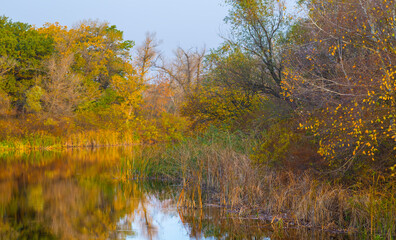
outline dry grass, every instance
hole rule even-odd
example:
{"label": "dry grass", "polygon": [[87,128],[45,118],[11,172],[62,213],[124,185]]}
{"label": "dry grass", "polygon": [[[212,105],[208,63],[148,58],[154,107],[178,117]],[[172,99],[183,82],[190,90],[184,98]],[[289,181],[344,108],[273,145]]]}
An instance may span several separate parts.
{"label": "dry grass", "polygon": [[67,147],[78,147],[82,146],[87,147],[114,146],[125,145],[130,145],[139,143],[138,139],[135,134],[131,131],[127,131],[121,132],[122,131],[104,130],[98,130],[94,131],[85,131],[72,134],[66,137],[63,144]]}
{"label": "dry grass", "polygon": [[384,182],[382,186],[362,187],[353,190],[341,185],[319,180],[317,175],[312,174],[308,171],[297,173],[290,171],[278,171],[264,167],[260,168],[252,164],[249,154],[249,142],[245,142],[241,139],[235,139],[231,136],[226,136],[223,140],[207,138],[203,140],[191,139],[186,141],[167,153],[167,158],[177,159],[181,173],[183,185],[183,189],[180,195],[178,205],[182,207],[202,207],[205,202],[224,206],[243,216],[252,216],[283,223],[346,232],[360,232],[372,237],[379,235],[389,240],[396,235],[396,200],[394,182]]}
{"label": "dry grass", "polygon": [[119,131],[113,130],[106,130],[102,129],[81,131],[66,131],[60,135],[51,130],[38,128],[34,128],[32,129],[24,127],[27,123],[23,122],[17,122],[13,125],[8,125],[9,121],[0,121],[0,151],[20,150],[49,149],[56,149],[74,147],[91,147],[110,146],[131,145],[135,145],[140,143],[139,139],[134,131],[130,130]]}

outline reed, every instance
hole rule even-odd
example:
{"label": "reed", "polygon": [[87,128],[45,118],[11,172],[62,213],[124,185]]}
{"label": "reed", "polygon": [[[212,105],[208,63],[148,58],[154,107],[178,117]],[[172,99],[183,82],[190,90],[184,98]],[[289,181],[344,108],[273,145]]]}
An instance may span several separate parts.
{"label": "reed", "polygon": [[103,130],[97,130],[93,131],[83,131],[71,134],[66,137],[63,144],[67,147],[82,147],[80,146],[89,147],[112,146],[129,145],[138,144],[139,142],[138,138],[133,131],[125,131]]}
{"label": "reed", "polygon": [[258,216],[262,219],[275,220],[273,225],[278,228],[281,222],[284,227],[289,224],[343,232],[359,232],[369,238],[395,239],[396,231],[396,201],[395,182],[390,180],[384,181],[375,181],[369,186],[365,185],[352,189],[331,181],[312,173],[308,170],[298,173],[291,171],[281,171],[265,166],[259,167],[253,163],[249,156],[252,148],[257,144],[253,141],[247,140],[242,134],[234,134],[224,131],[209,131],[209,132],[194,138],[187,139],[183,142],[170,148],[161,155],[162,160],[171,159],[175,160],[173,166],[179,173],[182,189],[178,199],[178,207],[201,208],[207,203],[216,204],[232,210],[242,216]]}
{"label": "reed", "polygon": [[20,136],[7,136],[0,141],[0,151],[8,151],[17,150],[21,151],[28,150],[43,150],[58,149],[76,147],[95,147],[112,146],[131,145],[135,145],[140,143],[139,139],[133,131],[123,131],[125,132],[109,130],[98,130],[96,131],[83,131],[69,134],[65,136],[55,136],[49,133],[42,131],[38,131]]}
{"label": "reed", "polygon": [[177,175],[177,164],[173,164],[175,163],[174,159],[162,160],[161,157],[165,148],[164,146],[155,145],[153,146],[139,147],[133,148],[133,150],[128,157],[122,157],[118,166],[118,175],[115,177],[125,181],[141,179],[139,180],[148,179],[175,180]]}

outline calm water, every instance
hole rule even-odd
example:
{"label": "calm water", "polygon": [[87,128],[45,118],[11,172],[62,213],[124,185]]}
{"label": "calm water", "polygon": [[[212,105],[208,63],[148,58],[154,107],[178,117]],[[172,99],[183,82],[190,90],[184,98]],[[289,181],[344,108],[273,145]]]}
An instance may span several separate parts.
{"label": "calm water", "polygon": [[175,204],[180,188],[169,183],[154,181],[121,181],[118,176],[120,159],[124,156],[133,154],[134,148],[110,148],[108,149],[77,149],[60,152],[6,153],[0,153],[0,239],[171,239],[299,239],[352,239],[351,237],[302,229],[276,230],[269,223],[230,217],[229,213],[222,208],[207,207],[201,210],[177,209]]}

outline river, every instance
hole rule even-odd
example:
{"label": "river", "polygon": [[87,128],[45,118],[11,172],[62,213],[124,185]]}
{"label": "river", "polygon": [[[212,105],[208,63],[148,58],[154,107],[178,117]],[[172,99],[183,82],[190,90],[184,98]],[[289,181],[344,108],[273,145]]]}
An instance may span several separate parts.
{"label": "river", "polygon": [[202,209],[177,208],[176,204],[181,187],[175,183],[156,180],[124,180],[119,177],[120,159],[133,153],[134,148],[115,148],[73,149],[61,151],[9,152],[0,153],[0,239],[161,239],[261,239],[265,240],[276,239],[356,239],[352,236],[314,230],[289,227],[284,229],[282,225],[251,219],[240,218],[224,209],[208,205]]}

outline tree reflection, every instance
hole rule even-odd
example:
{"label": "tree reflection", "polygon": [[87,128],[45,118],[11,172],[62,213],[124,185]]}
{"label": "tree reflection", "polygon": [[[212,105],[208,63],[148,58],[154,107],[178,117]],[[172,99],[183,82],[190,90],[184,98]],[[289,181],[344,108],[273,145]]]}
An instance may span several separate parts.
{"label": "tree reflection", "polygon": [[[124,183],[116,181],[116,171],[118,160],[126,154],[132,154],[133,149],[115,149],[105,149],[70,151],[61,154],[57,153],[49,154],[43,151],[42,156],[36,152],[31,155],[23,154],[12,154],[12,160],[3,156],[0,162],[0,213],[2,218],[0,222],[0,239],[17,239],[50,238],[71,239],[120,239],[137,216],[141,221],[141,226],[149,240],[156,237],[157,229],[147,211],[148,199],[146,195],[152,186],[134,182]],[[126,216],[128,221],[120,222]],[[130,233],[134,232],[129,227]]]}
{"label": "tree reflection", "polygon": [[242,239],[314,239],[343,238],[314,231],[305,231],[289,229],[285,231],[259,221],[234,218],[226,210],[219,208],[207,207],[199,209],[189,208],[175,208],[179,193],[177,189],[164,182],[148,181],[121,181],[119,177],[119,160],[124,156],[130,156],[134,154],[134,148],[114,148],[110,149],[82,149],[63,152],[49,152],[17,153],[0,156],[0,239],[122,239],[135,237],[139,234],[146,239],[157,239],[163,237],[164,228],[158,216],[173,218],[178,215],[189,238]]}

